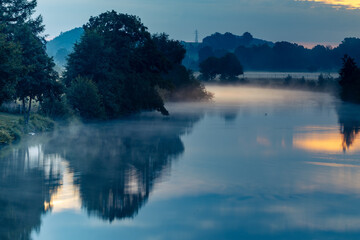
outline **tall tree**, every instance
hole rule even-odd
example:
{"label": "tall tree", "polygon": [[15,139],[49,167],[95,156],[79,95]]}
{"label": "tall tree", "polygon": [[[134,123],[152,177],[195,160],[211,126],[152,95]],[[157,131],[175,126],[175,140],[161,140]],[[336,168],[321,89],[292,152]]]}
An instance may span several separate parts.
{"label": "tall tree", "polygon": [[19,74],[21,70],[21,63],[20,65],[21,56],[20,47],[13,42],[9,41],[4,33],[0,33],[0,106],[4,102],[13,99],[15,92],[15,88]]}
{"label": "tall tree", "polygon": [[70,54],[64,78],[66,85],[70,86],[73,80],[80,76],[90,79],[97,85],[107,117],[112,118],[144,110],[157,110],[164,114],[168,114],[163,102],[156,89],[157,86],[168,88],[162,78],[162,73],[169,69],[169,65],[161,53],[157,48],[149,33],[138,17],[112,11],[101,14],[96,17],[91,17],[88,23],[83,26],[85,32],[79,43],[75,45],[74,52]]}
{"label": "tall tree", "polygon": [[204,80],[214,80],[217,75],[220,75],[220,79],[223,81],[231,81],[238,80],[238,76],[242,74],[243,74],[243,68],[240,62],[234,53],[228,53],[222,57],[218,58],[214,57],[211,57],[200,63],[200,71]]}
{"label": "tall tree", "polygon": [[44,96],[59,96],[61,92],[61,87],[59,82],[57,82],[57,73],[53,70],[54,65],[53,60],[46,53],[45,38],[41,35],[44,30],[44,26],[42,24],[42,17],[40,16],[33,18],[34,10],[37,4],[36,0],[29,1],[25,0],[4,0],[0,2],[0,20],[5,26],[5,30],[9,39],[19,44],[21,48],[21,75],[18,79],[16,87],[16,97],[21,100],[23,104],[25,125],[28,123],[33,100],[40,101],[42,100]]}
{"label": "tall tree", "polygon": [[339,83],[341,87],[341,98],[346,101],[351,101],[360,102],[360,70],[356,64],[354,59],[350,57],[347,55],[345,55],[342,60],[343,60],[343,66],[339,73],[340,74],[340,78]]}

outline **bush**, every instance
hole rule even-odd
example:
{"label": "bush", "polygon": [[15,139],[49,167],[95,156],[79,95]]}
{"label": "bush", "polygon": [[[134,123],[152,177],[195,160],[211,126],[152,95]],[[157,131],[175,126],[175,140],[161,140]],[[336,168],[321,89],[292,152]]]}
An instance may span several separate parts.
{"label": "bush", "polygon": [[60,99],[48,98],[46,98],[41,102],[40,107],[40,113],[53,119],[60,120],[65,120],[71,117],[72,115],[72,110],[68,103],[68,101],[65,95],[63,95]]}
{"label": "bush", "polygon": [[55,122],[48,118],[37,114],[35,114],[30,116],[29,129],[30,130],[36,132],[42,132],[54,129],[55,125]]}
{"label": "bush", "polygon": [[9,132],[3,129],[0,129],[0,144],[7,144],[13,141],[14,139],[9,133]]}
{"label": "bush", "polygon": [[72,81],[71,85],[67,91],[67,96],[70,106],[84,119],[90,119],[101,118],[104,114],[104,109],[102,103],[97,86],[93,82],[93,81],[87,78],[79,77]]}

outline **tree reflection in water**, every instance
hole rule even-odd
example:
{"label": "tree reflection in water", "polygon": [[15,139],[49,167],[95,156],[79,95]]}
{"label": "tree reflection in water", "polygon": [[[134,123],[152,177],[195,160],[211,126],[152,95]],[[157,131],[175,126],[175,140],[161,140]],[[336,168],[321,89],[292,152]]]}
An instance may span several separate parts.
{"label": "tree reflection in water", "polygon": [[342,146],[345,153],[353,144],[359,131],[360,127],[360,110],[359,106],[353,104],[345,103],[340,103],[336,108],[338,116],[340,128],[340,131],[343,136]]}
{"label": "tree reflection in water", "polygon": [[62,153],[62,157],[70,162],[70,167],[77,175],[75,182],[79,187],[82,206],[91,215],[95,215],[105,220],[113,221],[115,219],[130,218],[137,214],[139,210],[147,201],[156,181],[160,180],[161,176],[170,169],[171,162],[184,152],[184,146],[181,140],[180,136],[190,130],[195,122],[201,117],[195,113],[194,115],[182,115],[174,116],[170,119],[151,115],[140,116],[141,118],[102,124],[92,124],[75,128],[66,129],[58,133],[45,147],[45,152],[49,154],[54,153]]}
{"label": "tree reflection in water", "polygon": [[2,149],[2,154],[0,158],[0,239],[9,240],[19,239],[24,240],[29,239],[32,230],[40,230],[42,214],[50,210],[44,203],[49,201],[51,196],[60,185],[60,174],[56,166],[56,162],[51,162],[40,153],[38,147],[20,146],[15,148],[9,147],[6,149]]}

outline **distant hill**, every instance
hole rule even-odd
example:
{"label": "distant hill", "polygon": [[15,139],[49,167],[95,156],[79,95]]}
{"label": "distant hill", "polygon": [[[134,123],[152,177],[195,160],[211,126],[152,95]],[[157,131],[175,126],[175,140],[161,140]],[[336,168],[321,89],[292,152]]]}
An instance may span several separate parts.
{"label": "distant hill", "polygon": [[254,38],[249,32],[245,32],[242,36],[235,35],[231,33],[227,32],[224,34],[218,33],[213,34],[210,36],[204,38],[202,43],[202,47],[208,46],[215,50],[218,49],[223,49],[229,51],[233,51],[240,46],[248,47],[253,46],[257,46],[266,44],[271,47],[275,44],[274,43],[260,39]]}
{"label": "distant hill", "polygon": [[80,28],[75,28],[69,31],[62,33],[47,43],[47,51],[48,55],[54,57],[55,62],[58,66],[62,67],[65,66],[66,62],[66,56],[73,51],[73,47],[76,42],[79,41],[84,32],[83,28],[78,27]]}
{"label": "distant hill", "polygon": [[237,35],[227,32],[223,34],[217,32],[209,36],[205,37],[201,43],[194,43],[182,42],[187,51],[183,64],[188,68],[195,70],[197,70],[199,62],[200,62],[211,56],[221,57],[230,52],[234,53],[237,48],[242,47],[246,47],[261,46],[266,45],[269,47],[273,47],[274,43],[272,42],[256,38],[253,37],[250,33],[246,32],[241,36]]}

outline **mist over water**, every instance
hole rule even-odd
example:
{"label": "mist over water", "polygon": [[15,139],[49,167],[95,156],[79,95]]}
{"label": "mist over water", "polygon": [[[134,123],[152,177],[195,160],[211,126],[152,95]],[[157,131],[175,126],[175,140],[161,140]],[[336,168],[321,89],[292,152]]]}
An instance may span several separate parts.
{"label": "mist over water", "polygon": [[251,87],[219,86],[211,85],[206,88],[215,95],[214,100],[208,103],[167,103],[170,117],[164,117],[156,113],[144,113],[126,119],[99,124],[72,125],[44,135],[31,136],[18,144],[4,148],[0,157],[0,239],[184,239],[327,239],[331,238],[354,239],[360,235],[360,212],[357,207],[360,191],[360,142],[358,134],[360,125],[360,107],[343,103],[329,94],[301,91]]}

